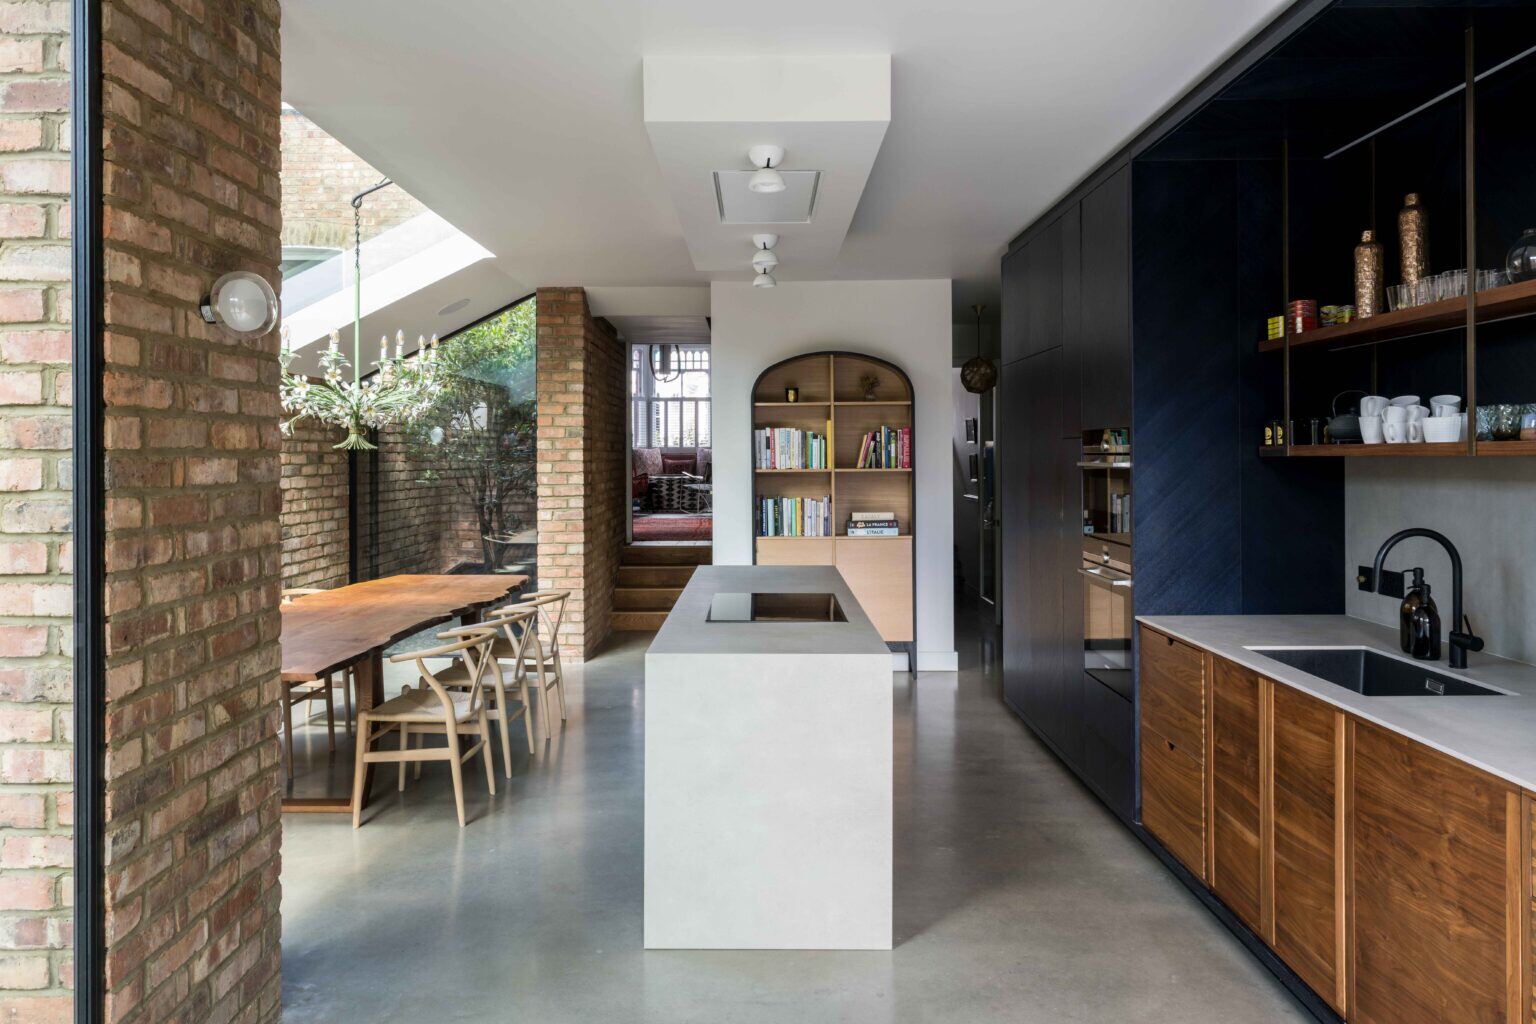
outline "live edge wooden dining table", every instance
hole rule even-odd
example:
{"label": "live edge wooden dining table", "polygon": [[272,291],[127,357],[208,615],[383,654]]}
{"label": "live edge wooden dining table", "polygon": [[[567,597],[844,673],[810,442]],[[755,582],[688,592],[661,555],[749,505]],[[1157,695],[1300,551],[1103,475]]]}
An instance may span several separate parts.
{"label": "live edge wooden dining table", "polygon": [[[304,595],[282,606],[281,677],[284,682],[312,681],[352,667],[355,673],[358,711],[366,710],[384,701],[382,657],[385,648],[426,628],[456,619],[476,622],[487,607],[501,603],[528,582],[528,577],[514,574],[489,575],[399,575]],[[351,795],[343,797],[288,798],[282,803],[284,811],[347,812],[351,810]],[[359,797],[365,804],[373,777],[370,765]]]}

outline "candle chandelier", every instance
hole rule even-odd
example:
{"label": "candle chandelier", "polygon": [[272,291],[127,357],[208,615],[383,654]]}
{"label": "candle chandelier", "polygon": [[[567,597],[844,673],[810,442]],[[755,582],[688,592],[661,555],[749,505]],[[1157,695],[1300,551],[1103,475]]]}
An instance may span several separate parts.
{"label": "candle chandelier", "polygon": [[[361,208],[364,197],[393,183],[387,178],[354,197],[355,273],[353,352],[351,362],[341,353],[339,332],[332,330],[328,348],[320,357],[322,379],[318,381],[288,372],[292,356],[286,327],[283,333],[280,394],[281,406],[291,417],[281,424],[285,433],[290,433],[294,423],[305,417],[347,430],[347,438],[332,447],[339,449],[374,449],[365,435],[369,429],[412,422],[429,410],[442,388],[437,378],[438,338],[419,338],[415,360],[404,356],[405,332],[397,331],[394,351],[391,357],[387,335],[381,338],[376,374],[363,378],[360,348],[361,308]],[[351,380],[345,379],[350,368]]]}

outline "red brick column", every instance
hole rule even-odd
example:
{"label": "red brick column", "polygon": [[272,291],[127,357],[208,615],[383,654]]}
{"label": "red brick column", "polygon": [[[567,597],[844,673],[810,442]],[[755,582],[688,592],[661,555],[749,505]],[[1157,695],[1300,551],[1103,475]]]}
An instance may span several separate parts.
{"label": "red brick column", "polygon": [[622,540],[627,487],[625,482],[624,351],[611,325],[591,317],[583,288],[542,288],[537,292],[538,506],[538,570],[540,589],[571,591],[563,629],[566,649],[590,657],[610,632],[614,589]]}
{"label": "red brick column", "polygon": [[277,1020],[279,994],[279,748],[276,742],[280,564],[277,336],[239,342],[201,321],[196,306],[218,274],[237,268],[279,279],[280,12],[277,0],[103,0],[103,70],[105,319],[107,656],[106,863],[108,1019],[118,1022]]}
{"label": "red brick column", "polygon": [[70,169],[68,152],[68,3],[0,3],[0,1020],[47,1024],[72,1020],[71,891],[73,800],[71,789],[71,616],[69,359]]}

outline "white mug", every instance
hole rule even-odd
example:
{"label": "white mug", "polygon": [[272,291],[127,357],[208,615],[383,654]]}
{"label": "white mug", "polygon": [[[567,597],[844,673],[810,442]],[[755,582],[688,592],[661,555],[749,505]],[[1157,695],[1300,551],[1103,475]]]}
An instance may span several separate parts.
{"label": "white mug", "polygon": [[1410,422],[1418,422],[1430,417],[1430,409],[1422,405],[1415,405],[1408,407],[1408,417]]}
{"label": "white mug", "polygon": [[1408,432],[1408,436],[1407,440],[1412,443],[1420,443],[1424,441],[1424,428],[1422,419],[1411,419],[1406,425]]}
{"label": "white mug", "polygon": [[1384,433],[1387,444],[1405,444],[1408,439],[1408,423],[1404,420],[1387,421],[1384,426]]}
{"label": "white mug", "polygon": [[1400,424],[1405,423],[1408,419],[1408,411],[1405,406],[1395,405],[1391,405],[1385,409],[1383,415],[1387,424]]}
{"label": "white mug", "polygon": [[1400,395],[1391,399],[1390,406],[1400,406],[1405,407],[1419,404],[1419,395]]}
{"label": "white mug", "polygon": [[1434,416],[1454,416],[1460,412],[1461,397],[1453,395],[1439,395],[1431,398],[1430,402]]}
{"label": "white mug", "polygon": [[1362,419],[1373,416],[1380,416],[1389,404],[1389,400],[1383,396],[1368,396],[1361,399],[1360,406],[1360,415]]}
{"label": "white mug", "polygon": [[1384,425],[1382,417],[1378,415],[1361,417],[1360,424],[1362,439],[1366,444],[1381,444],[1384,440]]}

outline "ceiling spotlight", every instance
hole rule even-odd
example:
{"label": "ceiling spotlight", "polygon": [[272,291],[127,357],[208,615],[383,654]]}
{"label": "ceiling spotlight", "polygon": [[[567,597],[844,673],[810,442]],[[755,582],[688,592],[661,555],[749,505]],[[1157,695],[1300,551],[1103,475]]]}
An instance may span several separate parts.
{"label": "ceiling spotlight", "polygon": [[748,153],[749,159],[757,170],[748,181],[748,190],[754,193],[770,194],[783,192],[787,187],[783,177],[776,168],[783,163],[784,155],[784,148],[773,145],[758,145],[751,148]]}
{"label": "ceiling spotlight", "polygon": [[768,269],[759,268],[759,271],[753,282],[753,286],[757,288],[771,288],[776,287],[776,281],[773,275]]}

